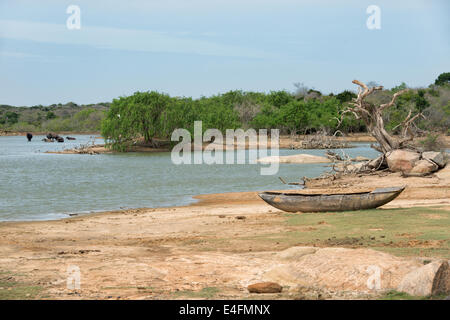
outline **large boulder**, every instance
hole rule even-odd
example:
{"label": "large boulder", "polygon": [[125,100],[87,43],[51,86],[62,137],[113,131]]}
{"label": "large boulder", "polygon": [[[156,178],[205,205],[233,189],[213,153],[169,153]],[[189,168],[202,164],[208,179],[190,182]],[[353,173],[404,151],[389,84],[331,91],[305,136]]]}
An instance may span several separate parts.
{"label": "large boulder", "polygon": [[422,158],[428,160],[429,160],[436,164],[441,168],[445,166],[446,163],[444,153],[440,152],[435,152],[431,151],[429,152],[423,152],[422,154]]}
{"label": "large boulder", "polygon": [[[444,294],[450,293],[450,274],[448,264],[432,259],[430,264],[424,266],[423,260],[416,258],[408,258],[398,257],[385,253],[369,249],[363,249],[300,247],[294,247],[281,252],[275,255],[276,263],[274,263],[260,276],[259,281],[270,282],[275,282],[283,286],[288,286],[292,288],[301,287],[315,287],[329,290],[365,292],[381,292],[391,290],[404,291],[414,295]],[[416,284],[421,289],[413,289]]]}
{"label": "large boulder", "polygon": [[387,164],[391,171],[396,172],[401,172],[408,173],[412,170],[416,163],[416,162],[420,160],[420,153],[412,151],[398,149],[389,152],[386,154]]}
{"label": "large boulder", "polygon": [[412,271],[404,277],[399,285],[397,290],[415,296],[427,296],[444,294],[448,294],[450,291],[450,271],[448,261],[435,261],[415,270]]}
{"label": "large boulder", "polygon": [[417,161],[414,166],[410,172],[411,173],[424,174],[428,174],[437,171],[439,168],[439,166],[430,160],[423,159],[418,161]]}

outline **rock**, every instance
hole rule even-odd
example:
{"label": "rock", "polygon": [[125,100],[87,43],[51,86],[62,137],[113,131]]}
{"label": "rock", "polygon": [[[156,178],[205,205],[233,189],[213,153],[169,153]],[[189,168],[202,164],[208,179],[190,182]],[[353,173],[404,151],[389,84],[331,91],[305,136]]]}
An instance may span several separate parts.
{"label": "rock", "polygon": [[424,174],[428,174],[438,170],[439,168],[439,166],[433,162],[428,160],[422,159],[424,160],[421,160],[417,161],[412,169],[409,173],[415,173]]}
{"label": "rock", "polygon": [[387,163],[391,171],[395,172],[400,171],[405,173],[409,173],[415,165],[415,164],[420,158],[420,153],[412,151],[402,150],[398,149],[387,153],[386,155]]}
{"label": "rock", "polygon": [[354,163],[350,164],[344,163],[339,163],[335,166],[335,170],[338,172],[344,172],[342,171],[353,172],[357,172],[361,170],[366,164],[366,162],[360,162],[358,163]]}
{"label": "rock", "polygon": [[299,164],[306,163],[327,163],[331,162],[331,160],[325,157],[306,154],[297,154],[299,155],[281,156],[271,156],[262,158],[257,160],[257,162],[262,163],[295,163]]}
{"label": "rock", "polygon": [[250,293],[278,293],[282,291],[282,285],[281,287],[278,283],[272,282],[259,282],[261,283],[256,283],[248,286],[247,288]]}
{"label": "rock", "polygon": [[307,254],[314,254],[317,250],[317,248],[311,247],[307,247],[295,246],[297,247],[292,247],[280,252],[276,255],[277,258],[283,260],[296,260]]}
{"label": "rock", "polygon": [[[417,269],[423,267],[423,263],[415,259],[398,257],[378,251],[369,249],[323,248],[314,248],[314,253],[302,254],[309,251],[304,247],[301,249],[295,249],[290,255],[288,250],[284,253],[288,258],[283,260],[279,259],[277,264],[268,268],[260,277],[260,281],[276,282],[283,286],[293,286],[318,287],[330,290],[335,290],[365,292],[375,292],[379,290],[396,290],[404,276]],[[293,258],[295,250],[299,253],[297,258]]]}
{"label": "rock", "polygon": [[444,155],[442,152],[423,152],[422,154],[422,158],[433,162],[439,166],[440,168],[444,167],[446,163]]}
{"label": "rock", "polygon": [[422,267],[412,271],[403,278],[397,289],[398,291],[405,292],[413,296],[427,296],[445,294],[450,294],[450,271],[448,261],[435,261]]}

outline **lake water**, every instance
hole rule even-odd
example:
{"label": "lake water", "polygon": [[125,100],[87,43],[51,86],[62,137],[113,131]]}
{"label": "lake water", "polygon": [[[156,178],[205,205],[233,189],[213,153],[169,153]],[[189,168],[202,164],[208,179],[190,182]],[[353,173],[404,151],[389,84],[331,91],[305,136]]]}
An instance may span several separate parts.
{"label": "lake water", "polygon": [[[24,136],[0,137],[0,221],[27,220],[44,220],[64,218],[71,213],[85,213],[126,208],[155,207],[185,205],[196,201],[191,197],[199,194],[246,191],[258,191],[288,188],[279,181],[278,176],[288,181],[297,181],[304,176],[309,177],[317,176],[330,168],[325,164],[281,164],[278,174],[271,176],[260,175],[260,164],[208,165],[174,165],[171,161],[170,153],[137,153],[90,155],[49,154],[44,151],[68,149],[91,141],[94,137],[76,135],[77,140],[60,143],[46,143],[41,140],[44,136],[35,136],[30,143]],[[357,148],[345,149],[346,155],[374,157],[378,154],[365,143],[357,143]],[[324,155],[325,150],[293,150],[281,149],[279,155],[289,155],[303,153],[318,155]],[[97,139],[95,143],[104,143],[101,139]]]}

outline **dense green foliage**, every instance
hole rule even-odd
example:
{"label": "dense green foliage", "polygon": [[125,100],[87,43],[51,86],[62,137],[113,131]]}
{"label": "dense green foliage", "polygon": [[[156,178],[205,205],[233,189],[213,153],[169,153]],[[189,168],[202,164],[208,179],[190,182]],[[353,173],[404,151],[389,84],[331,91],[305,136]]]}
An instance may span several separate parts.
{"label": "dense green foliage", "polygon": [[[285,91],[259,92],[230,91],[226,93],[197,99],[182,97],[171,97],[166,94],[155,92],[137,92],[130,96],[114,99],[111,104],[107,103],[85,106],[79,106],[72,102],[62,105],[23,107],[0,106],[0,129],[16,131],[47,132],[73,131],[78,132],[99,131],[114,148],[120,149],[137,138],[142,137],[146,143],[154,145],[161,139],[168,139],[175,128],[183,128],[193,132],[194,121],[199,120],[203,121],[203,129],[216,128],[223,132],[227,129],[245,128],[264,129],[279,128],[282,134],[305,134],[319,132],[333,134],[338,130],[344,133],[366,131],[362,121],[356,119],[349,113],[338,126],[339,114],[356,95],[351,91],[346,90],[335,95],[325,95],[316,90],[310,89],[301,84],[296,84],[297,90],[293,93]],[[439,85],[433,84],[427,88],[411,89],[398,98],[396,104],[384,112],[386,128],[397,133],[401,129],[397,126],[403,121],[410,111],[414,114],[422,111],[426,118],[417,120],[416,131],[430,131],[450,133],[450,85],[448,81],[448,73],[443,73],[435,80]],[[379,91],[368,97],[367,102],[377,105],[390,101],[394,93],[408,87],[403,83],[391,89]]]}
{"label": "dense green foliage", "polygon": [[85,105],[79,106],[71,102],[64,105],[61,104],[48,106],[16,107],[5,105],[0,105],[0,130],[19,132],[60,132],[64,131],[69,132],[96,132],[100,131],[101,120],[105,117],[105,112],[108,108],[108,103],[92,105]]}
{"label": "dense green foliage", "polygon": [[203,121],[203,129],[216,128],[223,131],[229,128],[237,128],[240,124],[238,115],[222,97],[216,96],[195,100],[188,98],[174,98],[164,94],[153,91],[151,92],[137,92],[131,96],[114,99],[103,123],[101,131],[106,140],[114,148],[119,150],[139,137],[144,137],[144,142],[157,147],[157,143],[153,138],[168,138],[176,128],[185,128],[193,132],[194,121],[199,120]]}

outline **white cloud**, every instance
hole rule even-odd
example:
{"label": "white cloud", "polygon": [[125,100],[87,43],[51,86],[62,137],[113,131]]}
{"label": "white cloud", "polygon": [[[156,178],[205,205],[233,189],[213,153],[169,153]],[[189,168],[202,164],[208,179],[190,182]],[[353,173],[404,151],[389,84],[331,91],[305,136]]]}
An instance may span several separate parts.
{"label": "white cloud", "polygon": [[12,51],[0,51],[0,56],[8,57],[21,58],[41,58],[42,56],[37,55],[28,53]]}
{"label": "white cloud", "polygon": [[34,22],[29,22],[13,20],[0,20],[0,38],[26,40],[46,43],[50,43],[74,45],[86,45],[98,48],[102,48],[146,52],[159,52],[193,54],[219,56],[235,57],[258,58],[270,58],[270,54],[255,49],[217,43],[216,42],[172,35],[165,33],[157,32],[149,30],[127,29],[105,27],[85,26],[81,24],[81,30],[68,30],[65,24],[58,24]]}

